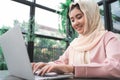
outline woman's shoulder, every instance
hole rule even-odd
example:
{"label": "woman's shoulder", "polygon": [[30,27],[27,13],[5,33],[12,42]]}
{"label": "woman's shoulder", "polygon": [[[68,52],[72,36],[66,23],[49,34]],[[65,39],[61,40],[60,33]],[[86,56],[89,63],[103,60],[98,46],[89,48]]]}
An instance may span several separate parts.
{"label": "woman's shoulder", "polygon": [[112,37],[118,38],[116,37],[120,36],[120,34],[115,33],[111,31],[107,31],[104,36],[106,38],[114,38]]}
{"label": "woman's shoulder", "polygon": [[117,39],[120,40],[120,34],[115,33],[111,31],[107,31],[103,37],[104,41],[107,42],[113,39]]}

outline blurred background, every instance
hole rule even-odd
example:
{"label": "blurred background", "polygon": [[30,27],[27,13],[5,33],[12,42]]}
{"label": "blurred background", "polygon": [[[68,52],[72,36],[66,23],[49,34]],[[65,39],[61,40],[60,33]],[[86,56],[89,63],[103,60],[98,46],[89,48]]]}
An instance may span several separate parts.
{"label": "blurred background", "polygon": [[[77,0],[2,0],[0,3],[0,36],[6,32],[8,30],[13,27],[16,27],[16,25],[19,25],[21,28],[27,49],[29,54],[28,53],[31,62],[35,62],[42,61],[46,62],[51,61],[58,59],[58,57],[64,53],[64,51],[68,46],[71,41],[76,37],[77,37],[77,33],[72,29],[70,22],[67,15],[68,9],[69,4],[73,1],[79,1]],[[96,1],[98,4],[100,9],[101,17],[106,29],[110,31],[112,31],[116,33],[120,33],[120,0],[93,0]],[[7,66],[5,62],[4,55],[3,55],[1,47],[0,48],[0,70],[4,70],[7,69]]]}

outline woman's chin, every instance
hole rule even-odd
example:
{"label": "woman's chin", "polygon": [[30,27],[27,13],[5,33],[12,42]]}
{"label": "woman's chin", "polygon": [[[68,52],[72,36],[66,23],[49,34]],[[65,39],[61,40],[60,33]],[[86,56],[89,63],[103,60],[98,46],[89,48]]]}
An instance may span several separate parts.
{"label": "woman's chin", "polygon": [[78,34],[83,34],[83,31],[77,31]]}

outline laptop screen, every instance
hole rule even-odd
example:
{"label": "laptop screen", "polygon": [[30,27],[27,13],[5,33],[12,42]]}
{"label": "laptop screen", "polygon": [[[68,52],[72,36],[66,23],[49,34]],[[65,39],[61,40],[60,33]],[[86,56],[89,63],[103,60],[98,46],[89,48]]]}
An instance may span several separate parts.
{"label": "laptop screen", "polygon": [[8,70],[10,74],[15,76],[18,77],[30,80],[34,80],[34,79],[36,80],[43,79],[41,80],[46,79],[58,79],[72,77],[72,75],[71,74],[59,75],[54,76],[50,77],[49,75],[49,77],[45,77],[35,76],[33,74],[32,69],[28,55],[26,46],[25,45],[24,39],[21,31],[20,27],[17,26],[9,30],[1,36],[0,37],[0,45],[2,48],[6,63],[7,63]]}
{"label": "laptop screen", "polygon": [[25,44],[21,30],[19,26],[17,26],[13,28],[8,30],[8,31],[1,36],[0,37],[0,45],[2,48],[3,53],[5,58],[5,60],[7,64],[8,70],[11,75],[17,76],[22,78],[29,79],[33,80],[34,78],[32,71],[31,65],[29,59],[26,46],[25,45]]}

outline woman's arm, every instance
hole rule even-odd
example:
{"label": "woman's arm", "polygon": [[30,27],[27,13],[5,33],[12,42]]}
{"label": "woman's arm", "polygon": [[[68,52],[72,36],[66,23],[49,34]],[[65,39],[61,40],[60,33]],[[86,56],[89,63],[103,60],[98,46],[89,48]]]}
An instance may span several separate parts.
{"label": "woman's arm", "polygon": [[48,72],[52,72],[61,73],[73,73],[73,66],[72,65],[68,65],[68,54],[69,48],[67,48],[63,55],[59,57],[59,59],[55,61],[49,62],[45,65],[46,66],[40,67],[42,66],[40,62],[40,65],[39,63],[34,67],[36,68],[37,66],[37,69],[41,68],[39,72],[36,74],[41,75],[43,75]]}
{"label": "woman's arm", "polygon": [[74,66],[75,76],[78,77],[101,77],[106,78],[115,77],[119,77],[120,79],[120,41],[114,37],[111,37],[111,38],[104,42],[106,42],[105,48],[106,50],[106,59],[101,63],[94,63],[86,64],[79,66]]}

